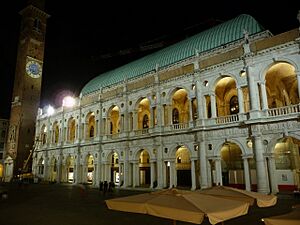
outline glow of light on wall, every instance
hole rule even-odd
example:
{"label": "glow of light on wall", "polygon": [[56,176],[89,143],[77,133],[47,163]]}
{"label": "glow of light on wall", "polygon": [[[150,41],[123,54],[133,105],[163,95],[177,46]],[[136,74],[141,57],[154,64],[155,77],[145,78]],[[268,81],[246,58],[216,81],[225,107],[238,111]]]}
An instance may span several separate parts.
{"label": "glow of light on wall", "polygon": [[53,115],[54,111],[54,109],[50,104],[47,109],[47,114],[48,116]]}
{"label": "glow of light on wall", "polygon": [[68,107],[73,107],[75,104],[75,99],[74,98],[70,96],[66,96],[63,100],[63,106]]}

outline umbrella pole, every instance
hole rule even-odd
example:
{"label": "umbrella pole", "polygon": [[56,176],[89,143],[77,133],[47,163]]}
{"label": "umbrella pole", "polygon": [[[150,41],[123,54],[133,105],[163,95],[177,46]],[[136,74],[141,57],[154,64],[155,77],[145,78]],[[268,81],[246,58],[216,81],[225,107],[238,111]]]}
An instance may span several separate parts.
{"label": "umbrella pole", "polygon": [[173,225],[176,225],[176,220],[173,220]]}

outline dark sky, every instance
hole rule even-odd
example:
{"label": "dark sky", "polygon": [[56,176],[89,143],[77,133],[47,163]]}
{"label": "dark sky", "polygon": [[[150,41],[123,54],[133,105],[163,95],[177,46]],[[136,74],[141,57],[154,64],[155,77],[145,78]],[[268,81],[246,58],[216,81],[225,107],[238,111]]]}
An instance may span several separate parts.
{"label": "dark sky", "polygon": [[[225,21],[244,13],[252,15],[261,25],[275,34],[299,27],[297,16],[300,5],[297,1],[287,1],[262,7],[260,5],[263,1],[223,1],[219,3],[215,1],[207,1],[204,6],[202,1],[173,1],[168,5],[162,2],[142,1],[133,3],[113,1],[104,4],[103,1],[46,0],[46,12],[51,16],[48,20],[46,38],[41,99],[41,107],[50,104],[58,107],[61,103],[62,95],[72,93],[77,97],[85,84],[94,77],[106,71],[122,65],[164,47]],[[15,68],[20,19],[19,11],[24,7],[26,0],[14,0],[0,6],[1,10],[0,19],[0,89],[1,93],[0,104],[0,118],[9,118],[13,81]]]}

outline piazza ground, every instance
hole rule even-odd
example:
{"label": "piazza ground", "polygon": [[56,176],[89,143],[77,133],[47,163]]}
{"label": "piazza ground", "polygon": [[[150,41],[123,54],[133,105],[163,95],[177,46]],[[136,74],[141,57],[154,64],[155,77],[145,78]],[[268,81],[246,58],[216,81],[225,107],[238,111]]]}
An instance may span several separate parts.
{"label": "piazza ground", "polygon": [[[111,198],[141,193],[145,191],[133,190],[121,190],[115,189],[113,193],[107,193],[104,195],[97,189],[88,186],[84,195],[78,186],[71,185],[49,184],[31,184],[24,186],[20,186],[17,184],[6,184],[9,191],[9,198],[0,201],[0,224],[3,225],[120,225],[172,225],[172,221],[167,219],[158,218],[153,216],[109,210],[103,200]],[[290,211],[292,206],[300,203],[300,199],[296,199],[292,193],[278,193],[278,203],[274,207],[264,208],[252,207],[247,215],[235,219],[229,220],[224,223],[226,225],[241,224],[245,225],[256,224],[264,224],[260,220],[261,218],[285,213]],[[177,225],[191,225],[191,223],[186,223],[177,221]],[[206,218],[202,225],[210,224]]]}

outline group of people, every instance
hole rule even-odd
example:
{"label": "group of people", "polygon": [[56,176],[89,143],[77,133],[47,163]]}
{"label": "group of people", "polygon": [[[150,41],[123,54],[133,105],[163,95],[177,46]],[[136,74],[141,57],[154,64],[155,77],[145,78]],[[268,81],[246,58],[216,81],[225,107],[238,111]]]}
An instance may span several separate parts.
{"label": "group of people", "polygon": [[103,195],[105,195],[107,191],[108,192],[113,192],[113,190],[115,186],[114,182],[110,181],[111,182],[103,181],[105,182],[101,181],[100,180],[99,188],[100,192],[103,191]]}

